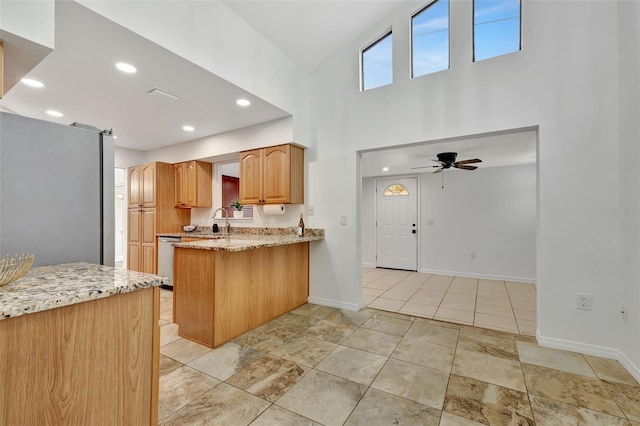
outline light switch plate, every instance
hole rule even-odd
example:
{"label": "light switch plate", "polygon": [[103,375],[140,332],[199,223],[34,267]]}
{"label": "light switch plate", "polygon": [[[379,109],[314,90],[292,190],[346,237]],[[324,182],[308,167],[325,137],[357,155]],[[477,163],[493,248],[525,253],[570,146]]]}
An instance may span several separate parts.
{"label": "light switch plate", "polygon": [[340,219],[340,224],[343,225],[347,225],[347,217],[345,216],[341,216]]}
{"label": "light switch plate", "polygon": [[309,216],[314,215],[314,206],[308,206],[308,214]]}

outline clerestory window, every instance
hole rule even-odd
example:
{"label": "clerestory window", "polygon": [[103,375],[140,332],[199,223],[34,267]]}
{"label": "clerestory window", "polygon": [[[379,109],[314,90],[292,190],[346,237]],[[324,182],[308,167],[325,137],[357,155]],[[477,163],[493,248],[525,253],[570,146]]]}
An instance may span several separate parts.
{"label": "clerestory window", "polygon": [[361,72],[362,90],[368,90],[393,83],[392,32],[390,31],[382,37],[364,49],[361,55]]}
{"label": "clerestory window", "polygon": [[473,21],[474,61],[478,61],[515,52],[521,50],[521,0],[473,0]]}
{"label": "clerestory window", "polygon": [[417,13],[412,18],[412,77],[416,77],[444,70],[449,68],[449,0],[436,0]]}

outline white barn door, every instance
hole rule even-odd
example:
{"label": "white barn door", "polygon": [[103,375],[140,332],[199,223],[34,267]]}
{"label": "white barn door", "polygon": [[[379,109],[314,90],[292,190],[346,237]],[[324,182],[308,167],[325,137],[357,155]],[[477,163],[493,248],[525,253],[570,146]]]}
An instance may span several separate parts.
{"label": "white barn door", "polygon": [[381,267],[417,271],[417,265],[417,178],[402,178],[400,179],[391,179],[377,180],[376,186],[376,266]]}

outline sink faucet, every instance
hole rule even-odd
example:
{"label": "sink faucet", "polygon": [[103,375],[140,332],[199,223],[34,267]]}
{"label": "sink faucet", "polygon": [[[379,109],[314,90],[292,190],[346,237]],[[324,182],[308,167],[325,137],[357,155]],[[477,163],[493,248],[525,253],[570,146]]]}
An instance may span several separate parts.
{"label": "sink faucet", "polygon": [[218,211],[220,211],[224,213],[223,215],[225,219],[225,228],[227,235],[230,234],[231,228],[231,226],[228,220],[228,212],[222,207],[215,210],[212,216],[213,219],[215,219],[215,217]]}

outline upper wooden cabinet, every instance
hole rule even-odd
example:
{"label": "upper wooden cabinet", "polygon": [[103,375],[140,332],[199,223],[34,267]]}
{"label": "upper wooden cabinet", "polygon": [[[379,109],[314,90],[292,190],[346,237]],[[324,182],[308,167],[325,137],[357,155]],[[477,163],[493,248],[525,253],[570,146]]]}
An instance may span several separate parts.
{"label": "upper wooden cabinet", "polygon": [[304,204],[304,149],[294,145],[288,144],[247,151],[240,152],[240,202],[244,204],[279,204],[283,203],[298,204]]}
{"label": "upper wooden cabinet", "polygon": [[157,192],[158,184],[156,180],[156,163],[149,163],[129,168],[129,207],[155,207],[157,204]]}
{"label": "upper wooden cabinet", "polygon": [[174,165],[175,171],[175,206],[180,208],[203,207],[212,207],[212,164],[199,161],[190,161],[188,162],[178,163]]}

